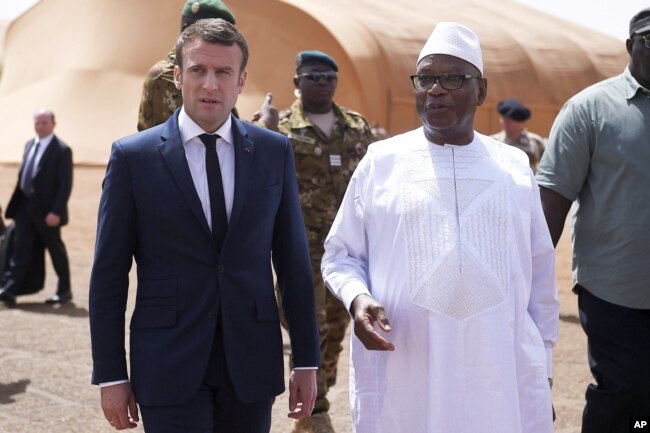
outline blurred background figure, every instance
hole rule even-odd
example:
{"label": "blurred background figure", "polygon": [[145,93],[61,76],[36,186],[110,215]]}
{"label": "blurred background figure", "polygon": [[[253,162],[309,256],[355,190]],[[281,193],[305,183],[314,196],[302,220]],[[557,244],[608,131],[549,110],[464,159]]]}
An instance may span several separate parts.
{"label": "blurred background figure", "polygon": [[385,139],[389,137],[389,135],[386,129],[381,126],[378,122],[374,122],[371,127],[371,131],[373,135],[375,141],[377,141]]}
{"label": "blurred background figure", "polygon": [[496,108],[500,115],[500,124],[503,130],[491,136],[497,140],[518,148],[527,154],[530,162],[531,169],[536,172],[541,158],[545,148],[545,140],[540,136],[527,130],[525,123],[531,116],[531,112],[527,107],[517,100],[513,98],[509,98],[498,103]]}
{"label": "blurred background figure", "polygon": [[6,210],[6,217],[14,219],[15,229],[12,254],[10,258],[3,285],[0,291],[0,300],[12,308],[16,303],[16,295],[23,294],[23,287],[36,245],[41,241],[49,251],[54,268],[59,278],[57,292],[44,302],[48,304],[65,303],[72,299],[68,258],[65,246],[61,238],[61,227],[69,222],[67,205],[72,186],[73,169],[71,149],[54,134],[55,120],[54,113],[48,109],[40,109],[34,116],[34,125],[36,137],[26,142],[23,160],[15,189]]}
{"label": "blurred background figure", "polygon": [[[154,64],[148,72],[143,85],[142,95],[139,112],[137,130],[141,131],[163,123],[173,114],[176,109],[182,105],[182,98],[181,91],[174,85],[173,70],[176,62],[174,48],[172,48],[165,58]],[[188,0],[182,9],[181,20],[181,32],[187,27],[200,19],[211,18],[221,18],[230,23],[235,25],[235,18],[226,5],[221,0]]]}

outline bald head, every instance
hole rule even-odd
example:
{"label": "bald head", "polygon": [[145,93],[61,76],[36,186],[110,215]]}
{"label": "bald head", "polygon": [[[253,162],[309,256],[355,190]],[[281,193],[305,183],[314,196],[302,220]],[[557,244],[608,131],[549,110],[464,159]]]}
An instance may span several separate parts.
{"label": "bald head", "polygon": [[40,108],[34,115],[34,128],[37,135],[40,139],[44,138],[53,133],[55,125],[55,116],[52,110],[45,108]]}

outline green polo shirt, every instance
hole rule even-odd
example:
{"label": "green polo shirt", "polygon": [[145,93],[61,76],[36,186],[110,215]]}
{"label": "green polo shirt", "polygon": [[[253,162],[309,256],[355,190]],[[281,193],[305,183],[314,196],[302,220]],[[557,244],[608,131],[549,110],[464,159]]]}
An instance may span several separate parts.
{"label": "green polo shirt", "polygon": [[627,67],[623,73],[589,87],[573,97],[565,104],[555,121],[537,175],[539,185],[550,189],[575,202],[572,208],[573,226],[573,280],[606,302],[631,308],[650,309],[650,91],[641,87]]}

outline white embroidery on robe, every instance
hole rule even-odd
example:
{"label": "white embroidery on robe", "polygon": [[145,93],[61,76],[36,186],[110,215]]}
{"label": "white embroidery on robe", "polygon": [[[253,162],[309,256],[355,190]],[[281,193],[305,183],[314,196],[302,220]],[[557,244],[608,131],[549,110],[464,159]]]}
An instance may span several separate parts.
{"label": "white embroidery on robe", "polygon": [[[481,163],[487,155],[483,152],[462,150],[457,152],[447,148],[432,151],[430,155],[420,155],[407,175],[408,179],[402,201],[408,242],[409,292],[414,303],[457,320],[462,320],[487,310],[503,302],[507,293],[508,239],[503,234],[508,232],[507,224],[508,206],[506,184],[498,179],[467,179],[462,177],[470,166]],[[436,178],[431,178],[433,165]]]}

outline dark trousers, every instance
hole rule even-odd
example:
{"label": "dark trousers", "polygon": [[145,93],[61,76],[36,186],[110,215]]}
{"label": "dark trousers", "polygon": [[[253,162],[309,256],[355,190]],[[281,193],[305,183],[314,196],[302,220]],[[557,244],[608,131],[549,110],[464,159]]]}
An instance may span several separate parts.
{"label": "dark trousers", "polygon": [[5,274],[5,280],[3,288],[12,293],[16,294],[21,292],[20,288],[24,282],[26,274],[32,261],[32,254],[38,238],[40,238],[48,251],[50,255],[54,269],[59,279],[57,293],[70,292],[70,279],[69,264],[66,249],[61,237],[61,226],[50,227],[45,224],[45,217],[41,217],[36,209],[37,204],[26,198],[24,202],[18,207],[15,217],[15,233],[13,254],[10,259],[8,268]]}
{"label": "dark trousers", "polygon": [[271,417],[273,398],[251,403],[244,403],[239,400],[232,385],[228,372],[225,359],[221,329],[218,326],[212,350],[212,353],[204,379],[198,391],[191,401],[181,406],[140,406],[143,423],[146,433],[269,433],[271,426]]}
{"label": "dark trousers", "polygon": [[583,414],[582,433],[612,433],[629,431],[630,417],[650,416],[650,310],[645,310],[622,307],[599,299],[580,286],[575,286],[578,297],[580,320],[588,339],[588,355],[590,368],[596,383],[588,386],[586,393],[586,404]]}

